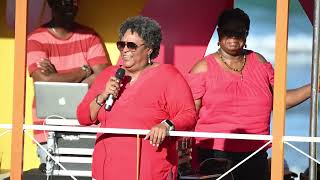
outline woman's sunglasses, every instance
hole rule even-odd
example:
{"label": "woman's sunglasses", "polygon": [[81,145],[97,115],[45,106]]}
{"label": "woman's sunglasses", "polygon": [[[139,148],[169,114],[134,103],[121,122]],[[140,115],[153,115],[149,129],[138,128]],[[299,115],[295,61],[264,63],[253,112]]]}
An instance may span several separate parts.
{"label": "woman's sunglasses", "polygon": [[125,48],[126,45],[128,49],[132,51],[134,51],[139,47],[144,45],[145,44],[137,45],[136,43],[132,42],[119,41],[115,44],[117,44],[117,48],[121,51]]}
{"label": "woman's sunglasses", "polygon": [[246,38],[248,35],[248,31],[246,30],[235,31],[227,30],[220,29],[219,32],[220,32],[222,36],[231,37],[242,38]]}

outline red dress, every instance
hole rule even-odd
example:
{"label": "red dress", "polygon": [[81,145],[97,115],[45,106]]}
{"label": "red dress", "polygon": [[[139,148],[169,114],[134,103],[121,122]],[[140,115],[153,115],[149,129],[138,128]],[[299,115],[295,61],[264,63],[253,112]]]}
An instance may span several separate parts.
{"label": "red dress", "polygon": [[[90,125],[97,120],[101,123],[101,127],[116,128],[149,129],[165,119],[169,119],[174,123],[176,130],[190,130],[194,128],[196,115],[193,98],[190,89],[188,85],[180,73],[172,65],[159,65],[159,66],[147,69],[143,71],[133,85],[126,83],[126,76],[120,97],[114,103],[111,112],[104,111],[104,106],[100,109],[96,120],[91,121],[90,116],[89,104],[98,94],[102,92],[108,79],[114,75],[118,67],[110,67],[101,72],[78,108],[77,112],[80,124],[85,125]],[[100,180],[128,180],[136,178],[136,135],[98,134],[93,155],[93,178]],[[167,138],[158,149],[152,146],[148,140],[142,140],[141,151],[140,180],[155,180],[176,179],[177,171],[177,155],[175,138]]]}

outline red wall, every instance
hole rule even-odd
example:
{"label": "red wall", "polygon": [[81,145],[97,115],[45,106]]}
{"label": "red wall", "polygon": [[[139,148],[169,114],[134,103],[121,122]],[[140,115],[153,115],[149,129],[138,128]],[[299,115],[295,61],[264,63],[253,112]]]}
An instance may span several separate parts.
{"label": "red wall", "polygon": [[162,28],[163,36],[163,42],[161,48],[159,57],[155,61],[166,63],[173,64],[183,73],[189,71],[196,62],[204,56],[206,49],[216,26],[218,15],[226,8],[233,7],[233,0],[203,0],[199,1],[191,0],[150,0],[145,6],[141,13],[141,15],[150,17],[158,21]]}

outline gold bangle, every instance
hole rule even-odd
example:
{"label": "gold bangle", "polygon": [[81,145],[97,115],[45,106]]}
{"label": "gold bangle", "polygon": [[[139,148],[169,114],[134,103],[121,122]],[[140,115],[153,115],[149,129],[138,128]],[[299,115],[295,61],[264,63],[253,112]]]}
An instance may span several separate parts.
{"label": "gold bangle", "polygon": [[96,104],[98,104],[101,108],[104,104],[105,103],[101,103],[98,101],[98,97],[102,94],[98,94],[95,99]]}

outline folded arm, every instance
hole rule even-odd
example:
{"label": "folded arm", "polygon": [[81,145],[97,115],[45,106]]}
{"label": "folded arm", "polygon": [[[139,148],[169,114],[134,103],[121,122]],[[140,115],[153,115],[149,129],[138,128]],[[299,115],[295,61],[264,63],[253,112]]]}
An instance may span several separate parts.
{"label": "folded arm", "polygon": [[87,77],[83,80],[81,82],[89,84],[90,87],[91,85],[99,73],[104,69],[110,65],[111,64],[98,64],[96,65],[95,65],[91,67],[92,73],[89,77]]}
{"label": "folded arm", "polygon": [[108,64],[97,64],[91,67],[90,67],[88,71],[83,70],[83,68],[81,67],[74,68],[70,70],[62,72],[58,72],[55,67],[48,59],[45,59],[38,63],[37,64],[38,69],[31,74],[32,77],[34,81],[38,81],[57,82],[75,82],[73,83],[82,82],[90,84],[88,85],[90,86],[95,78],[104,68],[108,66]]}

